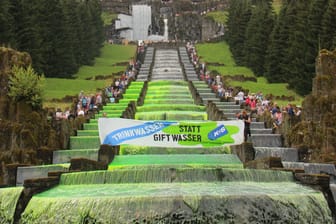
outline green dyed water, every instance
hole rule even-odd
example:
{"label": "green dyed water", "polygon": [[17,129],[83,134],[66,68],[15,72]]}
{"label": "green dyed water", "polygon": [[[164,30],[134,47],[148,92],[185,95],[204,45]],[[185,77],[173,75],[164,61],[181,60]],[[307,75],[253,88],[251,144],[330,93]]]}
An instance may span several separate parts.
{"label": "green dyed water", "polygon": [[161,183],[182,182],[186,183],[191,182],[270,182],[294,182],[293,175],[291,172],[281,172],[269,170],[252,170],[240,168],[213,168],[201,166],[196,169],[191,167],[184,167],[168,168],[161,166],[156,168],[145,166],[140,166],[135,169],[125,168],[106,171],[76,172],[62,175],[60,182],[63,185],[101,184],[114,184],[137,183]]}
{"label": "green dyed water", "polygon": [[173,111],[164,111],[144,112],[137,112],[135,115],[135,119],[140,120],[169,120],[173,121],[188,120],[199,120],[197,121],[203,120],[207,120],[208,116],[206,112],[192,111],[177,111],[171,110]]}
{"label": "green dyed water", "polygon": [[[254,170],[244,169],[243,165],[236,155],[231,155],[229,147],[175,148],[149,147],[122,145],[120,149],[120,155],[116,156],[106,171],[82,172],[63,174],[60,181],[60,185],[33,197],[22,215],[21,224],[39,223],[147,223],[262,223],[332,223],[331,213],[322,193],[295,183],[292,173],[267,170]],[[188,88],[188,83],[184,81],[155,81],[149,82],[143,106],[137,108],[136,119],[149,120],[207,120],[206,107],[195,105]],[[143,87],[144,82],[132,82],[121,100],[117,103],[104,106],[104,111],[111,117],[119,115],[128,105],[130,101],[136,101]],[[92,123],[84,124],[85,131],[81,132],[81,137],[71,139],[71,147],[84,149],[96,144],[98,126],[95,119]],[[1,204],[8,199],[3,195],[0,188],[0,213],[4,213]],[[194,82],[196,86],[208,87],[204,82]],[[14,207],[12,202],[4,207]],[[3,217],[13,217],[13,210],[9,215]],[[11,196],[10,201],[16,201]],[[91,133],[93,137],[86,137]]]}
{"label": "green dyed water", "polygon": [[50,190],[34,196],[23,214],[21,223],[126,223],[332,223],[329,210],[322,194],[309,188],[291,182],[275,183],[237,182],[216,182],[210,183],[196,182],[194,183],[168,183],[106,184],[84,185],[60,185]]}
{"label": "green dyed water", "polygon": [[12,188],[0,188],[0,224],[10,224],[14,222],[14,215],[18,200],[23,190],[23,187],[14,187]]}
{"label": "green dyed water", "polygon": [[145,97],[144,103],[147,104],[161,104],[159,103],[166,104],[193,104],[194,100],[190,98],[182,99],[166,98],[147,99]]}
{"label": "green dyed water", "polygon": [[70,149],[88,149],[99,148],[100,144],[100,141],[99,136],[71,136],[70,139]]}
{"label": "green dyed water", "polygon": [[153,94],[147,93],[146,98],[147,99],[167,99],[171,98],[178,99],[191,99],[192,97],[193,96],[183,93],[180,94],[176,93],[161,93]]}
{"label": "green dyed water", "polygon": [[149,105],[145,105],[137,107],[137,112],[142,112],[161,111],[171,111],[169,110],[178,111],[205,111],[206,109],[206,107],[204,106],[200,106],[192,104],[160,104],[154,105],[156,104],[153,104]]}
{"label": "green dyed water", "polygon": [[206,166],[227,167],[231,167],[242,168],[243,166],[239,159],[236,155],[228,154],[211,154],[207,155],[195,154],[169,154],[167,155],[130,155],[116,156],[113,161],[113,162],[109,164],[109,169],[121,168],[123,167],[146,166]]}
{"label": "green dyed water", "polygon": [[120,145],[119,155],[124,155],[145,154],[226,154],[231,153],[231,150],[229,146],[211,147],[184,147],[186,148],[180,147],[176,148],[172,147],[155,147],[145,146],[125,145]]}

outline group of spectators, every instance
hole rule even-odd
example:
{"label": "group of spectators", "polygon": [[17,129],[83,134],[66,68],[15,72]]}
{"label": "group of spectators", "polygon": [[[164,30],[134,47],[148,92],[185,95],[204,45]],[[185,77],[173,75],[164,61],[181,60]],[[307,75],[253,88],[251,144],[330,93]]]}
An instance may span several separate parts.
{"label": "group of spectators", "polygon": [[258,92],[257,94],[245,95],[243,91],[239,91],[235,98],[235,100],[239,102],[243,107],[242,111],[236,114],[237,119],[240,119],[244,121],[244,141],[246,141],[251,135],[250,125],[252,121],[252,119],[262,115],[266,112],[270,112],[272,119],[273,124],[272,129],[273,132],[282,124],[283,120],[283,115],[286,114],[293,118],[300,118],[302,110],[302,107],[295,106],[289,103],[281,108],[276,102],[273,102],[268,99],[263,97],[262,92]]}
{"label": "group of spectators", "polygon": [[[79,94],[77,99],[75,108],[71,109],[67,108],[63,111],[59,108],[56,109],[55,117],[57,120],[64,119],[69,119],[70,117],[83,116],[87,114],[91,109],[91,111],[95,110],[99,110],[103,104],[108,103],[113,103],[117,101],[130,83],[132,81],[136,79],[136,76],[141,66],[140,60],[135,61],[134,59],[131,59],[128,64],[126,69],[120,76],[112,79],[111,85],[105,88],[102,92],[98,92],[94,94],[85,95],[83,89]],[[143,48],[138,48],[140,49],[138,53],[143,53]]]}
{"label": "group of spectators", "polygon": [[225,87],[222,78],[219,74],[214,75],[210,73],[207,69],[206,63],[199,60],[195,46],[191,42],[187,42],[186,47],[188,53],[191,61],[199,75],[199,79],[206,82],[211,89],[216,93],[219,98],[228,97],[232,97],[233,92],[233,88],[231,87]]}
{"label": "group of spectators", "polygon": [[[219,98],[223,98],[234,97],[234,99],[245,106],[245,113],[249,112],[250,118],[255,117],[262,115],[266,111],[272,112],[271,113],[273,121],[273,128],[277,128],[282,123],[283,119],[283,114],[285,113],[291,116],[300,117],[302,109],[289,103],[287,106],[280,108],[277,104],[273,102],[269,99],[263,96],[263,93],[260,91],[256,93],[246,94],[241,90],[234,96],[233,95],[234,89],[231,87],[225,87],[222,77],[218,74],[214,75],[207,71],[207,67],[205,62],[200,62],[197,54],[196,49],[192,43],[188,42],[186,45],[187,50],[191,61],[195,67],[199,74],[199,78],[207,83],[210,88],[216,93]],[[237,116],[242,116],[242,113],[238,113]]]}
{"label": "group of spectators", "polygon": [[68,106],[63,112],[60,108],[57,108],[55,115],[56,120],[67,119],[73,118],[77,116],[83,116],[88,113],[89,110],[94,110],[99,108],[103,103],[103,98],[101,92],[97,92],[96,94],[85,95],[83,90],[81,91],[78,96],[76,106],[72,111]]}
{"label": "group of spectators", "polygon": [[117,101],[130,83],[132,81],[136,79],[136,76],[141,66],[141,62],[139,60],[135,62],[133,59],[129,61],[129,64],[126,70],[119,78],[113,79],[111,85],[105,88],[105,94],[106,98],[108,101],[106,102],[113,103]]}
{"label": "group of spectators", "polygon": [[263,115],[266,111],[270,112],[272,117],[273,123],[273,128],[275,129],[279,127],[283,121],[283,114],[287,114],[292,117],[297,117],[299,118],[301,116],[302,108],[298,106],[293,105],[289,103],[285,106],[281,107],[275,102],[273,102],[267,98],[264,97],[261,91],[255,94],[249,94],[245,96],[244,92],[243,91],[239,91],[235,98],[235,100],[239,101],[239,103],[244,105],[244,108],[250,111],[250,117],[257,117]]}

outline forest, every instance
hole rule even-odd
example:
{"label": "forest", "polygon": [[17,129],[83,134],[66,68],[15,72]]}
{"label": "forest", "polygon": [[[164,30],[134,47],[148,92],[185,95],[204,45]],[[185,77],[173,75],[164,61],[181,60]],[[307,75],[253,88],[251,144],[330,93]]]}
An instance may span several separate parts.
{"label": "forest", "polygon": [[31,55],[34,70],[39,74],[43,74],[47,77],[70,78],[76,73],[81,65],[91,65],[98,54],[104,42],[104,28],[101,16],[102,8],[99,0],[0,0],[0,44],[23,52],[27,52]]}
{"label": "forest", "polygon": [[282,0],[282,6],[279,13],[275,13],[272,4],[273,0],[231,0],[227,25],[227,32],[225,36],[237,64],[250,67],[257,76],[264,76],[270,83],[287,82],[290,88],[294,89],[299,94],[304,95],[308,94],[312,88],[312,80],[315,76],[315,61],[320,49],[334,50],[336,46],[336,0]]}
{"label": "forest", "polygon": [[[237,65],[249,67],[258,76],[263,76],[271,83],[288,83],[290,88],[303,96],[309,93],[312,88],[312,80],[315,76],[315,62],[318,52],[322,49],[333,50],[336,45],[336,0],[282,0],[279,12],[274,10],[271,0],[229,0],[228,17],[226,26],[225,39],[229,45]],[[19,51],[29,52],[33,60],[33,68],[39,74],[43,74],[47,77],[64,78],[72,78],[81,65],[92,65],[104,42],[104,26],[101,16],[102,10],[100,0],[1,0],[0,5],[0,44],[10,47]]]}

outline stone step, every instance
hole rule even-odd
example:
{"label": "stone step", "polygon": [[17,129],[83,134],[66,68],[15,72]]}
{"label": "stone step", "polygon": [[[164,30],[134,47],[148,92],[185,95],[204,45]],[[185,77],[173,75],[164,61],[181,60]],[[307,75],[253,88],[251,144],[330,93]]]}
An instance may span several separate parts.
{"label": "stone step", "polygon": [[281,147],[283,146],[281,134],[252,134],[250,138],[251,143],[252,142],[254,147]]}
{"label": "stone step", "polygon": [[254,134],[272,134],[272,129],[268,128],[264,128],[262,129],[251,129],[251,133]]}
{"label": "stone step", "polygon": [[263,122],[253,122],[250,124],[250,128],[253,129],[264,129],[265,127],[265,123]]}
{"label": "stone step", "polygon": [[225,109],[227,108],[223,109],[221,107],[219,110],[223,112],[224,114],[227,113],[234,113],[234,114],[242,112],[241,111],[241,109],[239,108],[235,109],[237,108]]}
{"label": "stone step", "polygon": [[70,144],[69,148],[72,150],[73,149],[86,149],[99,148],[100,142],[99,136],[71,136],[70,139]]}
{"label": "stone step", "polygon": [[70,163],[71,159],[78,158],[84,158],[92,160],[98,161],[98,153],[99,149],[79,149],[75,150],[58,150],[53,152],[53,164],[59,164],[66,163]]}
{"label": "stone step", "polygon": [[188,77],[187,75],[187,80],[191,81],[195,81],[198,80],[198,77]]}
{"label": "stone step", "polygon": [[255,151],[255,159],[259,159],[269,157],[280,157],[282,161],[293,162],[297,162],[298,160],[298,150],[294,148],[274,147],[254,147]]}
{"label": "stone step", "polygon": [[213,93],[214,94],[210,88],[196,88],[196,89],[199,94],[206,93]]}
{"label": "stone step", "polygon": [[226,105],[224,106],[219,103],[222,103],[222,101],[220,102],[215,102],[216,106],[219,110],[224,110],[222,109],[229,110],[238,110],[242,111],[241,110],[239,105]]}
{"label": "stone step", "polygon": [[[77,130],[77,136],[99,136],[99,131],[97,130]],[[92,120],[94,119],[90,119],[90,123],[91,121]]]}
{"label": "stone step", "polygon": [[223,113],[223,114],[227,119],[234,120],[236,119],[236,114],[234,113]]}
{"label": "stone step", "polygon": [[202,98],[203,103],[206,104],[210,101],[215,103],[216,102],[217,102],[221,99],[217,98]]}
{"label": "stone step", "polygon": [[284,168],[295,169],[303,169],[305,173],[312,174],[328,174],[334,177],[336,176],[336,174],[335,165],[331,163],[332,164],[324,163],[309,163],[299,162],[283,161],[282,163],[284,167]]}
{"label": "stone step", "polygon": [[16,185],[19,186],[23,186],[25,180],[28,179],[43,178],[47,178],[49,172],[67,172],[69,169],[70,164],[56,164],[52,165],[46,165],[36,166],[18,167],[17,170]]}

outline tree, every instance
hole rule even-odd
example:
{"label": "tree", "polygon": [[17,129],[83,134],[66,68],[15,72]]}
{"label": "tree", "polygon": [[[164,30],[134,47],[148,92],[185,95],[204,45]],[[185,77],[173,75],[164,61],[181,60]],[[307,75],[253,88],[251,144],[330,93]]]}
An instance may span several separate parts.
{"label": "tree", "polygon": [[9,77],[9,89],[8,96],[12,98],[14,101],[19,102],[23,101],[32,106],[36,108],[41,108],[43,100],[44,80],[44,76],[39,76],[30,65],[26,68],[14,66],[12,70],[13,75]]}
{"label": "tree", "polygon": [[320,38],[321,48],[332,50],[336,47],[336,43],[335,43],[333,38],[336,34],[336,0],[329,0],[329,3],[322,20],[322,29]]}
{"label": "tree", "polygon": [[310,87],[312,84],[312,78],[315,77],[315,61],[317,56],[320,49],[320,45],[321,27],[323,16],[325,12],[328,5],[328,0],[313,0],[308,17],[308,23],[305,36],[306,41],[305,66],[306,80],[310,81],[309,82],[309,86],[305,87],[308,90],[312,89]]}
{"label": "tree", "polygon": [[272,1],[257,0],[252,10],[252,14],[249,21],[246,31],[245,35],[244,56],[244,64],[252,69],[255,74],[260,76],[264,74],[265,54],[266,56],[267,47],[269,44],[270,35],[273,29],[275,17],[274,13],[272,9]]}
{"label": "tree", "polygon": [[237,64],[242,64],[244,60],[244,55],[243,48],[245,41],[245,34],[248,22],[250,18],[251,14],[251,0],[230,0],[230,5],[227,28],[228,26],[227,39],[230,46],[230,49]]}
{"label": "tree", "polygon": [[13,31],[14,25],[14,19],[10,12],[11,8],[11,1],[9,0],[1,0],[0,3],[0,44],[9,44],[13,42],[14,42],[14,29]]}
{"label": "tree", "polygon": [[71,77],[78,69],[80,65],[87,64],[92,64],[95,57],[99,55],[99,51],[104,41],[103,22],[101,18],[101,12],[100,1],[96,0],[51,0],[47,1],[43,0],[4,0],[0,2],[0,31],[5,28],[6,31],[0,33],[0,42],[11,43],[11,46],[21,51],[27,52],[32,56],[34,70],[44,74],[48,77]]}
{"label": "tree", "polygon": [[44,58],[42,53],[41,48],[45,47],[43,43],[43,39],[41,35],[40,28],[39,26],[40,22],[39,14],[41,10],[39,9],[40,5],[40,0],[23,0],[18,2],[15,19],[16,23],[17,46],[18,50],[22,51],[27,52],[31,55],[33,63],[32,65],[35,71],[39,73],[43,73]]}
{"label": "tree", "polygon": [[267,50],[265,62],[265,69],[264,76],[270,83],[285,82],[283,67],[284,62],[284,58],[286,54],[286,50],[288,45],[289,31],[289,26],[285,19],[287,15],[288,4],[284,1],[274,28],[271,34],[270,43]]}
{"label": "tree", "polygon": [[285,59],[284,71],[287,73],[285,77],[290,86],[288,87],[295,89],[299,94],[303,95],[311,91],[311,78],[313,77],[308,77],[306,71],[306,63],[305,58],[307,51],[306,32],[308,24],[307,23],[307,19],[309,14],[309,10],[311,1],[309,0],[300,0],[296,1],[291,1],[290,8],[288,16],[291,19],[292,25],[290,29],[288,46]]}

